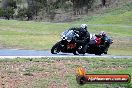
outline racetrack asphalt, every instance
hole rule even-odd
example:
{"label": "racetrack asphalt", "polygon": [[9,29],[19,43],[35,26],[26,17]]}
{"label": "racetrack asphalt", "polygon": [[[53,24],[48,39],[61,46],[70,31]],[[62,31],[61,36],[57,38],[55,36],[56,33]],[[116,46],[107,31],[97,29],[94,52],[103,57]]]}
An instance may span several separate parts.
{"label": "racetrack asphalt", "polygon": [[132,58],[132,56],[120,56],[108,55],[104,55],[104,54],[100,56],[92,54],[78,55],[74,55],[71,53],[63,53],[55,54],[51,54],[50,51],[45,51],[31,50],[26,50],[12,49],[0,49],[0,58],[11,58],[9,59],[16,58],[36,58],[51,57],[79,57],[83,58],[81,57],[94,58],[98,58],[96,57],[105,58]]}

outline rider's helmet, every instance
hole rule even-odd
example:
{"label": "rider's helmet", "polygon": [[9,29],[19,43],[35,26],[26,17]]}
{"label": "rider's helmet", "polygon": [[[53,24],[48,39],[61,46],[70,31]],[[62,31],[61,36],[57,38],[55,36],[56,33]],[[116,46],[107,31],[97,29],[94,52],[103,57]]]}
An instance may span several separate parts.
{"label": "rider's helmet", "polygon": [[102,30],[99,34],[99,35],[104,36],[107,34],[103,31]]}
{"label": "rider's helmet", "polygon": [[87,24],[81,24],[81,26],[80,27],[84,29],[87,29]]}

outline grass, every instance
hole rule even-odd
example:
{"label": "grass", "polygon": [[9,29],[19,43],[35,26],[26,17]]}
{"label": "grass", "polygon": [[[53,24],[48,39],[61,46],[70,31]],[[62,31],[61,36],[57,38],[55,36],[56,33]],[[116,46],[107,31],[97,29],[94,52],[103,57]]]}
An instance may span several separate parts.
{"label": "grass", "polygon": [[6,48],[12,48],[33,49],[41,50],[44,49],[50,49],[55,42],[59,41],[60,35],[64,30],[62,30],[66,25],[67,27],[65,28],[69,28],[68,27],[66,24],[62,25],[50,23],[44,23],[34,22],[12,21],[0,20],[0,27],[1,25],[0,32],[0,45]]}
{"label": "grass", "polygon": [[80,21],[85,21],[92,24],[113,24],[128,25],[132,25],[130,18],[131,20],[132,18],[132,10],[131,12],[132,7],[132,3],[131,3],[118,7],[112,9],[108,9],[104,11],[100,11],[100,14],[97,14],[89,17],[87,16],[86,15],[85,19],[84,19]]}
{"label": "grass", "polygon": [[[131,40],[132,36],[132,27],[130,27],[132,24],[131,25],[132,13],[131,9],[132,7],[132,3],[113,9],[109,9],[106,11],[102,13],[93,15],[93,16],[88,17],[84,17],[82,20],[69,23],[55,23],[41,22],[25,21],[7,20],[0,20],[0,48],[9,48],[26,49],[45,50],[50,50],[53,45],[58,41],[60,40],[60,36],[63,31],[71,27],[79,26],[82,23],[93,24],[93,25],[89,25],[89,29],[90,33],[97,33],[102,30],[106,31],[114,40],[114,42],[110,50],[109,54],[114,54],[111,52],[116,51],[114,52],[119,51],[122,49],[125,52],[122,52],[122,51],[117,54],[124,55],[132,55],[132,53],[128,52],[132,50],[132,42],[130,41],[125,41],[127,40]],[[101,25],[99,26],[94,26],[97,24],[99,24]],[[102,25],[101,24],[108,24],[104,26]],[[127,49],[128,47],[129,49],[129,50]],[[119,40],[122,39],[121,41]],[[122,42],[127,42],[125,43]]]}
{"label": "grass", "polygon": [[39,50],[46,49],[44,50],[49,49],[52,47],[52,46],[54,42],[52,41],[58,40],[58,36],[56,35],[57,36],[53,35],[55,36],[49,35],[45,36],[47,35],[22,35],[24,36],[20,35],[4,35],[2,36],[0,35],[1,36],[0,39],[2,45],[6,48],[11,48],[26,49],[34,49]]}
{"label": "grass", "polygon": [[[20,58],[22,59],[17,58],[19,59],[0,59],[0,75],[4,84],[7,85],[17,88],[31,88],[35,87],[36,88],[46,87],[62,88],[66,87],[75,88],[79,87],[82,88],[107,88],[121,88],[119,87],[127,88],[131,88],[132,86],[132,82],[128,84],[122,84],[118,83],[112,84],[92,84],[78,85],[76,81],[76,68],[81,65],[86,69],[88,75],[89,74],[130,74],[132,77],[132,59],[125,59],[100,58],[35,58],[33,59],[32,57],[32,61],[29,59]],[[14,71],[14,73],[9,73],[9,71]],[[4,87],[4,85],[1,85],[1,82],[0,85],[2,87]],[[8,82],[7,80],[6,78],[8,78]]]}

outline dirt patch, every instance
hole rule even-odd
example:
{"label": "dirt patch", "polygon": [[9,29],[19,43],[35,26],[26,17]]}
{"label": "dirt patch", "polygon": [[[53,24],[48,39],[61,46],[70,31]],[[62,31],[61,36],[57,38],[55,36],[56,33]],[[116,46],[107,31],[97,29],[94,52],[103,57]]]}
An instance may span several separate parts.
{"label": "dirt patch", "polygon": [[[85,60],[61,60],[53,59],[55,60],[37,61],[29,61],[31,60],[24,62],[10,61],[6,61],[0,62],[0,87],[3,88],[31,88],[35,87],[40,88],[44,87],[47,88],[69,88],[70,86],[70,81],[67,79],[74,79],[75,82],[75,80],[76,68],[80,65],[82,65],[87,68],[88,71],[94,71],[102,69],[103,70],[116,70],[125,69],[129,67],[126,65],[114,65],[117,63],[112,64],[108,66],[105,66],[101,68],[97,66],[96,68],[97,61],[91,60],[93,61]],[[94,66],[96,67],[91,67]]]}

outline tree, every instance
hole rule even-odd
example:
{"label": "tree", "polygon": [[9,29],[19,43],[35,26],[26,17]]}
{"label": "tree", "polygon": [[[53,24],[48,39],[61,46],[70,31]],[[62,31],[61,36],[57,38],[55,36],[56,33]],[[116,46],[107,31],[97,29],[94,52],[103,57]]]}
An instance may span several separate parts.
{"label": "tree", "polygon": [[82,8],[86,7],[86,11],[87,13],[89,8],[90,9],[94,2],[94,0],[71,0],[73,3],[73,10],[75,14],[83,14],[81,13],[85,10]]}
{"label": "tree", "polygon": [[14,0],[2,0],[2,8],[9,8],[7,7],[17,8],[16,3],[16,1]]}
{"label": "tree", "polygon": [[23,19],[28,18],[25,20],[32,20],[33,18],[33,14],[32,10],[29,9],[31,8],[23,8],[18,10],[18,15],[17,16],[19,19],[20,17],[22,21]]}
{"label": "tree", "polygon": [[1,12],[1,16],[4,17],[9,20],[11,18],[13,18],[14,10],[16,7],[17,9],[16,2],[15,0],[2,0],[2,6],[1,10],[2,8]]}

